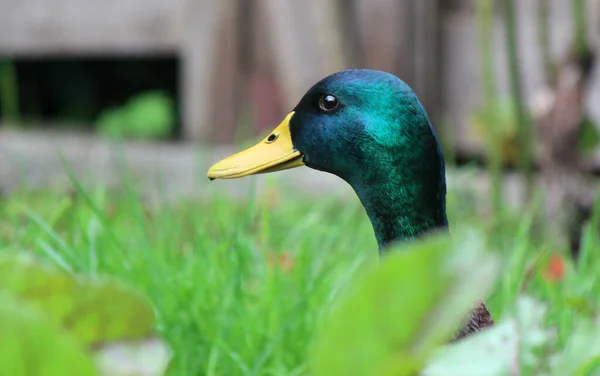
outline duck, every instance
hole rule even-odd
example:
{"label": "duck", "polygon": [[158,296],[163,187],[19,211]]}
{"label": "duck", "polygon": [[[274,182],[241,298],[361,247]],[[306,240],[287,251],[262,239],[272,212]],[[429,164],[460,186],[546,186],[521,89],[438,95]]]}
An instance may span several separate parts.
{"label": "duck", "polygon": [[[394,74],[372,69],[349,69],[334,73],[320,80],[311,87],[277,127],[258,143],[221,160],[208,169],[208,179],[233,179],[291,169],[303,166],[337,176],[351,186],[365,210],[377,241],[379,255],[383,256],[392,244],[421,238],[433,231],[450,231],[446,210],[446,196],[447,192],[444,154],[426,110],[411,87]],[[473,308],[451,340],[455,342],[495,324],[482,299],[475,302]]]}

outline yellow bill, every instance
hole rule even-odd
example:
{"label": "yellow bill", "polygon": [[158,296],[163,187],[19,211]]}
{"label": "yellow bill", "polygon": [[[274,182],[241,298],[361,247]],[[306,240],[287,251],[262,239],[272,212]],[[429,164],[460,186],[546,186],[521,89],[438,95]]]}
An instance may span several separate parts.
{"label": "yellow bill", "polygon": [[273,172],[298,167],[304,165],[302,154],[293,148],[289,124],[294,112],[290,112],[286,117],[270,134],[257,144],[245,150],[228,157],[222,160],[211,167],[208,172],[208,178],[212,180],[219,178],[222,179],[232,179],[255,174]]}

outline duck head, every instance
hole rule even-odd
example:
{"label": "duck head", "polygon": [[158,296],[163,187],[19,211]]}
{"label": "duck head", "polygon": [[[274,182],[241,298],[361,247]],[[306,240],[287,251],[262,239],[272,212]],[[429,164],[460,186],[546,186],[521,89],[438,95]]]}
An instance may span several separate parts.
{"label": "duck head", "polygon": [[266,173],[304,166],[336,175],[350,184],[363,204],[372,223],[380,248],[393,241],[416,237],[430,229],[447,226],[445,206],[446,189],[444,159],[440,146],[425,109],[411,88],[399,78],[389,73],[374,70],[359,69],[338,72],[323,79],[310,88],[296,106],[274,130],[256,145],[222,160],[208,170],[209,179],[231,179],[259,173]]}

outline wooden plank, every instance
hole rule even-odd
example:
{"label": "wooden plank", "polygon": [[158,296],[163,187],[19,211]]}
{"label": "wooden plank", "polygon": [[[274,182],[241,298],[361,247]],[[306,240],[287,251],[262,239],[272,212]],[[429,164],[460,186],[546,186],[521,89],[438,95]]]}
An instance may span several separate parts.
{"label": "wooden plank", "polygon": [[[200,146],[193,143],[167,142],[109,142],[84,133],[47,131],[32,131],[26,132],[0,128],[0,194],[8,193],[22,188],[43,189],[55,189],[68,192],[74,190],[62,162],[62,158],[85,188],[110,187],[122,187],[132,182],[144,198],[159,203],[163,198],[179,200],[183,197],[210,198],[217,194],[226,194],[245,197],[255,189],[261,190],[265,178],[283,187],[300,192],[344,191],[353,196],[350,186],[337,177],[305,168],[237,180],[221,180],[210,183],[205,174],[212,164],[236,151],[235,147]],[[126,172],[128,180],[122,177]],[[41,125],[38,129],[49,128]]]}
{"label": "wooden plank", "polygon": [[207,142],[211,131],[210,116],[210,109],[213,104],[210,84],[215,62],[213,54],[215,49],[217,30],[218,25],[226,6],[231,0],[216,1],[210,0],[186,0],[186,5],[182,8],[181,21],[185,28],[181,48],[181,78],[183,125],[182,137],[188,140],[202,141]]}
{"label": "wooden plank", "polygon": [[[0,193],[8,193],[22,188],[45,189],[53,188],[62,191],[71,191],[73,187],[63,166],[62,158],[84,187],[108,187],[123,188],[123,184],[131,184],[120,175],[126,172],[144,199],[161,204],[163,199],[176,200],[186,197],[205,199],[224,194],[245,197],[262,188],[265,180],[269,180],[269,186],[273,188],[273,183],[284,190],[308,196],[315,194],[334,194],[356,200],[355,194],[347,183],[335,176],[306,168],[302,168],[235,180],[223,180],[209,182],[205,174],[208,168],[215,162],[236,151],[235,147],[201,147],[191,143],[157,142],[148,143],[140,142],[106,142],[88,134],[69,132],[62,133],[41,131],[25,132],[0,128]],[[483,171],[464,171],[448,169],[447,174],[449,190],[471,200],[477,200],[480,208],[489,202],[489,181]],[[517,174],[507,174],[504,181],[508,201],[518,208],[522,205],[521,182]]]}
{"label": "wooden plank", "polygon": [[[341,70],[348,67],[348,63],[346,59],[347,54],[343,40],[346,36],[342,34],[342,21],[339,9],[340,4],[335,0],[306,0],[308,8],[311,12],[310,17],[313,21],[313,27],[315,31],[316,37],[313,41],[316,52],[320,57],[320,63],[318,67],[320,75],[319,79],[325,76]],[[345,3],[341,6],[347,6]]]}
{"label": "wooden plank", "polygon": [[279,123],[290,108],[284,106],[284,98],[275,68],[276,64],[273,58],[273,43],[270,37],[270,31],[266,21],[268,17],[259,0],[253,0],[253,7],[251,24],[252,32],[252,47],[250,53],[251,57],[249,97],[252,112],[253,130],[254,134],[263,136],[269,132]]}
{"label": "wooden plank", "polygon": [[261,4],[267,15],[268,32],[273,48],[273,54],[276,64],[276,72],[283,92],[284,104],[287,108],[292,108],[302,94],[308,89],[307,85],[316,80],[319,75],[315,73],[315,69],[319,64],[319,58],[314,48],[310,48],[310,40],[314,41],[317,36],[314,32],[309,11],[305,4],[296,4],[287,0],[261,0]]}
{"label": "wooden plank", "polygon": [[362,67],[364,62],[364,56],[359,28],[358,11],[358,7],[357,7],[359,0],[335,0],[339,19],[339,29],[343,38],[342,42],[346,60],[346,63],[353,67]]}
{"label": "wooden plank", "polygon": [[346,65],[341,45],[342,39],[335,9],[336,3],[332,0],[323,1],[319,0],[308,0],[304,2],[294,2],[287,0],[260,0],[266,12],[269,34],[273,49],[277,75],[282,88],[285,106],[291,109],[311,85],[325,76],[339,70],[343,69]]}
{"label": "wooden plank", "polygon": [[439,37],[439,27],[440,21],[439,4],[439,0],[419,0],[414,2],[414,17],[415,21],[414,26],[413,61],[413,87],[428,112],[429,116],[433,123],[434,128],[438,129],[439,125],[441,99],[439,87],[440,76],[439,71],[440,60],[438,51],[440,50]]}
{"label": "wooden plank", "polygon": [[176,52],[181,41],[183,28],[178,17],[185,0],[106,0],[102,1],[86,0],[2,0],[0,4],[0,54],[7,56],[73,55],[108,54],[171,53]]}
{"label": "wooden plank", "polygon": [[240,51],[239,30],[241,26],[240,18],[249,16],[241,14],[241,2],[237,0],[227,1],[227,3],[217,26],[218,30],[216,35],[217,41],[213,60],[214,70],[211,80],[211,90],[210,125],[211,131],[208,136],[211,142],[232,142],[241,104],[243,100],[240,90],[242,85],[240,81]]}
{"label": "wooden plank", "polygon": [[[401,15],[400,8],[405,5],[406,0],[397,1],[383,0],[357,0],[358,25],[365,57],[364,66],[368,68],[386,71],[398,74],[398,61],[399,51],[404,43],[406,36],[404,30],[408,28],[403,26],[404,18],[398,20],[398,15]],[[406,79],[406,75],[400,75],[402,79]]]}
{"label": "wooden plank", "polygon": [[437,117],[439,103],[438,64],[439,5],[437,0],[401,0],[397,1],[381,0],[361,0],[359,4],[360,26],[366,58],[365,67],[392,72],[400,77],[412,87],[422,101],[434,123]]}

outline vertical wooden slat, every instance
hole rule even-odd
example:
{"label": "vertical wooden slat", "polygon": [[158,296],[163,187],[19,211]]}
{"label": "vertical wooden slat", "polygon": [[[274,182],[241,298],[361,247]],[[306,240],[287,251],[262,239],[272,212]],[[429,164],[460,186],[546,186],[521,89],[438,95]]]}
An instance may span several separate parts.
{"label": "vertical wooden slat", "polygon": [[239,62],[238,56],[239,48],[238,40],[239,36],[238,31],[240,24],[238,16],[243,17],[239,12],[239,0],[229,0],[222,11],[222,15],[217,26],[218,30],[216,47],[213,54],[214,68],[210,85],[211,89],[210,128],[209,136],[211,141],[220,142],[228,142],[232,141],[240,105],[240,101]]}
{"label": "vertical wooden slat", "polygon": [[182,137],[189,140],[204,141],[210,133],[210,114],[209,110],[212,106],[210,80],[213,73],[212,69],[214,61],[212,51],[214,50],[216,30],[225,1],[201,0],[188,0],[182,8],[183,13],[180,17],[184,28],[181,50],[182,70],[181,78],[183,125]]}
{"label": "vertical wooden slat", "polygon": [[[234,0],[230,0],[212,8],[228,16],[221,22],[220,38],[215,38],[214,30],[208,30],[210,25],[215,29],[215,13],[204,22],[197,19],[194,24],[203,23],[203,31],[196,26],[195,44],[188,41],[187,46],[198,46],[202,40],[204,47],[204,61],[214,39],[219,41],[216,59],[201,62],[199,48],[195,55],[197,63],[192,67],[189,59],[184,59],[184,77],[186,67],[194,71],[186,75],[196,82],[205,82],[203,95],[198,84],[184,83],[190,92],[186,92],[185,121],[186,127],[185,136],[197,140],[212,134],[206,128],[215,127],[219,129],[212,138],[222,141],[230,140],[237,118],[237,105],[249,99],[259,107],[258,112],[264,114],[269,90],[282,99],[281,107],[291,108],[311,84],[326,75],[345,68],[358,66],[349,62],[356,52],[350,52],[343,29],[349,27],[347,18],[339,12],[339,0],[316,1],[310,0],[310,6],[285,0],[256,0],[253,7],[245,6],[241,12],[231,5]],[[364,67],[384,70],[397,74],[412,86],[423,101],[431,116],[435,117],[437,102],[436,78],[437,22],[437,0],[371,0],[356,0],[358,25],[354,25],[356,33],[361,38],[354,44],[363,47],[365,59]],[[268,36],[268,47],[262,47],[272,58],[272,64],[260,64],[260,69],[245,61],[255,61],[246,54],[240,67],[237,53],[249,42],[253,49],[266,42],[257,35]],[[240,45],[239,38],[250,33],[245,29],[240,33],[240,17],[254,17],[249,8],[264,10],[263,34],[255,34]],[[257,114],[253,117],[256,123],[269,122],[270,114],[264,120]],[[217,75],[209,68],[213,62],[218,62]],[[209,108],[215,111],[210,119],[205,115]],[[249,92],[260,95],[256,98],[247,98]],[[278,86],[268,75],[276,74]],[[208,84],[210,76],[214,78],[212,86]],[[244,85],[252,81],[251,88]]]}
{"label": "vertical wooden slat", "polygon": [[306,89],[306,82],[312,81],[315,77],[315,68],[319,63],[315,50],[307,46],[310,40],[315,38],[309,11],[304,3],[299,4],[285,0],[262,0],[267,14],[268,33],[273,46],[273,57],[277,63],[276,70],[284,95],[284,102],[287,107],[292,107],[299,97]]}
{"label": "vertical wooden slat", "polygon": [[343,40],[346,63],[352,67],[361,67],[364,62],[364,52],[362,47],[362,43],[359,30],[359,24],[357,4],[359,0],[337,0],[336,7],[339,15],[340,25],[339,29],[342,36],[343,36]]}
{"label": "vertical wooden slat", "polygon": [[377,69],[394,73],[398,73],[396,60],[399,54],[397,53],[400,38],[404,36],[402,24],[403,20],[398,18],[399,11],[401,4],[407,0],[394,1],[390,0],[359,0],[357,6],[360,32],[365,56],[364,67],[373,69]]}
{"label": "vertical wooden slat", "polygon": [[438,84],[440,82],[438,65],[439,61],[438,53],[439,49],[439,34],[440,16],[439,12],[440,0],[419,0],[414,2],[415,9],[415,15],[414,52],[414,88],[426,108],[435,127],[437,127],[440,99]]}
{"label": "vertical wooden slat", "polygon": [[414,89],[428,111],[435,124],[439,103],[437,52],[439,48],[438,40],[440,0],[360,0],[358,4],[361,34],[365,57],[365,67],[383,70],[396,74]]}
{"label": "vertical wooden slat", "polygon": [[286,0],[263,0],[268,17],[269,33],[273,48],[275,60],[277,64],[276,69],[284,94],[286,107],[292,107],[312,84],[326,75],[342,69],[346,66],[340,32],[339,23],[334,0],[309,0],[302,2],[297,2]]}
{"label": "vertical wooden slat", "polygon": [[415,0],[399,0],[394,10],[397,22],[400,28],[397,33],[395,44],[395,54],[396,73],[414,89],[416,82],[415,69],[416,59],[415,55],[416,49],[416,37],[418,24],[420,20],[417,20],[415,11],[416,7]]}
{"label": "vertical wooden slat", "polygon": [[264,2],[256,0],[254,10],[252,15],[254,18],[252,35],[253,47],[252,54],[253,68],[251,82],[251,97],[253,108],[253,112],[254,132],[261,135],[272,130],[282,119],[286,112],[292,109],[284,105],[283,93],[280,87],[281,86],[275,71],[276,64],[273,58],[273,42],[270,36],[270,27],[266,24],[269,18],[264,7]]}
{"label": "vertical wooden slat", "polygon": [[255,67],[254,54],[256,34],[254,32],[255,17],[257,0],[237,0],[237,48],[238,68],[235,98],[237,106],[235,122],[235,135],[234,142],[252,136],[253,126],[253,120],[252,115],[255,111],[254,104],[251,96],[253,72]]}
{"label": "vertical wooden slat", "polygon": [[587,21],[588,29],[587,31],[591,46],[598,48],[600,48],[600,0],[588,0],[588,16]]}
{"label": "vertical wooden slat", "polygon": [[347,54],[343,40],[346,36],[342,35],[341,30],[342,21],[341,15],[338,11],[338,4],[336,0],[305,0],[308,4],[308,9],[311,11],[310,16],[313,21],[313,27],[316,32],[316,36],[311,47],[315,49],[320,61],[319,68],[319,75],[324,76],[347,68],[346,54]]}

